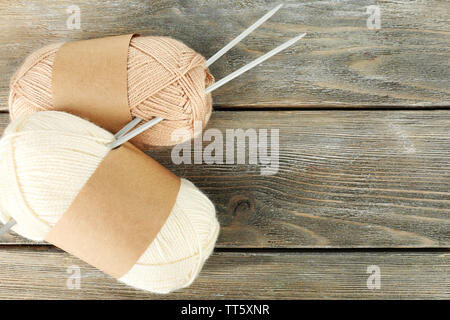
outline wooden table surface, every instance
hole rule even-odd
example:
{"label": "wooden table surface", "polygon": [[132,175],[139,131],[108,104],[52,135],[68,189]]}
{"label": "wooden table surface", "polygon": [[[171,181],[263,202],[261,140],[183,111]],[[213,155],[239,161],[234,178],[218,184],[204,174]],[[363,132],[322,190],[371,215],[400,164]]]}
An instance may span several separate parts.
{"label": "wooden table surface", "polygon": [[[311,0],[307,1],[285,1],[285,7],[266,23],[212,66],[210,71],[219,79],[284,41],[302,32],[309,33],[301,42],[214,92],[214,112],[208,128],[216,128],[224,133],[228,129],[279,130],[279,169],[276,175],[261,175],[259,167],[247,163],[238,165],[214,164],[174,165],[168,148],[148,153],[179,175],[192,180],[214,201],[222,228],[216,249],[192,287],[161,296],[129,288],[70,255],[45,243],[33,243],[11,232],[0,238],[0,298],[154,299],[301,298],[333,299],[338,298],[413,298],[450,299],[450,5],[444,0],[402,1],[362,0]],[[137,32],[146,35],[167,35],[181,40],[208,58],[277,3],[269,1],[171,1],[114,0],[110,1],[32,1],[0,0],[0,133],[8,124],[7,102],[10,78],[29,53],[49,43]],[[371,5],[379,5],[381,29],[368,29],[366,9]],[[71,289],[67,286],[68,268],[73,265],[81,267],[81,289]],[[68,9],[72,4],[80,7],[81,29],[67,29]],[[380,289],[369,289],[367,283],[371,266],[380,268]]]}

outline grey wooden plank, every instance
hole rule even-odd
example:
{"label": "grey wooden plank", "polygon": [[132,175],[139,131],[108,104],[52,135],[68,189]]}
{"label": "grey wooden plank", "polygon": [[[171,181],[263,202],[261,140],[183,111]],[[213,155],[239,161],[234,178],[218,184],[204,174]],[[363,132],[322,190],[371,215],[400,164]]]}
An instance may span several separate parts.
{"label": "grey wooden plank", "polygon": [[[245,164],[174,164],[169,149],[149,151],[149,154],[179,175],[192,180],[210,197],[216,206],[222,229],[217,246],[221,248],[369,248],[399,247],[448,248],[450,241],[450,129],[450,111],[315,111],[243,112],[229,111],[215,112],[208,128],[214,128],[224,135],[227,129],[252,129],[258,133],[267,128],[269,134],[279,129],[279,169],[276,175],[261,175],[261,166],[248,164],[248,154]],[[10,233],[0,240],[5,244],[29,243]],[[4,128],[8,121],[8,114],[0,114],[0,128]],[[211,142],[203,141],[204,147]],[[249,148],[241,143],[240,148]],[[193,149],[191,162],[195,153]]]}
{"label": "grey wooden plank", "polygon": [[[200,275],[191,287],[166,295],[157,295],[127,287],[74,257],[55,249],[37,248],[15,248],[1,247],[0,252],[0,299],[7,299],[337,299],[450,299],[450,256],[448,252],[421,253],[382,252],[286,253],[260,253],[222,252],[214,253],[208,261]],[[378,266],[380,273],[380,289],[368,289],[367,282],[369,276],[367,268],[374,265]],[[74,289],[73,277],[67,285],[69,276],[74,274],[67,269],[74,266],[80,268],[80,289]]]}
{"label": "grey wooden plank", "polygon": [[[404,106],[448,106],[450,101],[450,71],[448,53],[450,38],[450,11],[447,2],[436,0],[415,1],[329,0],[285,1],[285,7],[252,35],[212,66],[212,73],[219,79],[280,43],[302,32],[308,32],[308,36],[297,45],[216,91],[213,96],[216,106],[240,107],[245,106],[307,107]],[[147,35],[166,35],[178,38],[208,58],[278,2],[246,1],[160,1],[116,0],[104,2],[58,0],[45,2],[34,0],[20,1],[2,0],[0,18],[0,62],[0,109],[7,109],[8,84],[10,77],[29,53],[49,43],[137,32]],[[65,24],[69,16],[65,9],[75,4],[81,9],[81,30],[69,30]],[[367,7],[374,4],[380,7],[381,29],[373,30],[367,28]]]}

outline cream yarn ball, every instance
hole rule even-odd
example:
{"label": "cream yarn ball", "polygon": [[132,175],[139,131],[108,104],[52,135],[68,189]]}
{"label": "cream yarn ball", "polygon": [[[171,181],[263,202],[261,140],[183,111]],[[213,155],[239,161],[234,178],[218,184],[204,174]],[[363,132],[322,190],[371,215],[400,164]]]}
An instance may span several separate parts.
{"label": "cream yarn ball", "polygon": [[[107,145],[114,139],[111,133],[83,119],[63,112],[43,111],[20,117],[13,121],[6,129],[0,143],[0,219],[3,224],[13,218],[18,222],[12,229],[17,233],[31,240],[42,241],[66,210],[109,151]],[[213,205],[209,199],[188,180],[181,179],[181,186],[174,206],[166,222],[154,240],[132,268],[119,280],[130,286],[157,293],[166,293],[189,286],[199,273],[204,263],[212,252],[219,232],[219,226]],[[151,190],[139,190],[144,193]]]}

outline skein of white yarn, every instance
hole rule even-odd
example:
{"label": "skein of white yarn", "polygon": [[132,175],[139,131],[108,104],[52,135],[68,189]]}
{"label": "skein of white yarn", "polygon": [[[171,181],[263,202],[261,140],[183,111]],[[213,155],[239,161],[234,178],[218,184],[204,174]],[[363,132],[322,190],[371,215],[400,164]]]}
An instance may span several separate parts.
{"label": "skein of white yarn", "polygon": [[[108,144],[114,139],[111,133],[87,121],[64,112],[44,111],[15,119],[6,129],[0,143],[0,221],[5,224],[12,218],[18,222],[12,229],[17,233],[31,240],[42,241],[66,210],[109,151]],[[208,198],[188,180],[181,179],[181,186],[174,206],[165,224],[156,237],[132,268],[119,280],[131,286],[156,293],[167,293],[190,285],[199,273],[204,263],[212,252],[219,232],[219,225],[216,218],[214,206]],[[141,192],[151,192],[151,190],[137,190]]]}

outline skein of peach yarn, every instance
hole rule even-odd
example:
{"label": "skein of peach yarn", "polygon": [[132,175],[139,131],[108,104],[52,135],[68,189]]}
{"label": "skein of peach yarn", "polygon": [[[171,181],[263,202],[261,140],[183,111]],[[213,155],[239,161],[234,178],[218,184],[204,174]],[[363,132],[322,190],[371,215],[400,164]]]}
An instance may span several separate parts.
{"label": "skein of peach yarn", "polygon": [[[138,117],[146,121],[158,116],[165,120],[133,139],[132,142],[140,148],[148,148],[160,146],[168,146],[181,142],[172,140],[172,131],[179,128],[186,129],[192,134],[185,139],[191,138],[194,134],[194,121],[201,121],[204,127],[209,120],[212,110],[212,101],[211,94],[205,94],[205,88],[213,83],[214,79],[205,65],[204,57],[179,41],[166,37],[135,37],[131,40],[128,52],[128,100],[132,117]],[[53,110],[52,87],[52,69],[55,56],[62,43],[47,46],[31,54],[11,79],[9,102],[10,115],[12,119],[39,111],[48,110]]]}

